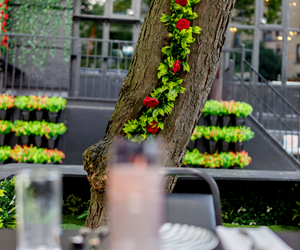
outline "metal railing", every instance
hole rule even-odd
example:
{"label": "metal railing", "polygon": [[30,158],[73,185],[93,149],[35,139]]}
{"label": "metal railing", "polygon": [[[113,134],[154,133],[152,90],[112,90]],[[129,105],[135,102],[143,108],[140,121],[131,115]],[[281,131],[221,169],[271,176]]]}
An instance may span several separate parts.
{"label": "metal railing", "polygon": [[117,101],[120,88],[127,74],[130,65],[131,59],[136,43],[129,41],[94,39],[86,38],[41,36],[22,34],[11,34],[7,33],[8,40],[7,49],[2,45],[3,50],[0,57],[0,93],[6,92],[13,95],[40,95],[59,96],[77,99],[88,99]]}
{"label": "metal railing", "polygon": [[[237,50],[233,53],[241,53],[241,63],[240,68],[242,72],[238,75],[235,71],[235,63],[234,59],[230,59],[228,68],[224,71],[223,92],[223,100],[230,100],[243,101],[250,104],[253,108],[252,117],[258,121],[283,147],[287,152],[295,156],[298,161],[300,160],[300,150],[299,145],[300,132],[299,130],[300,112],[276,89],[256,70],[252,66],[245,58],[245,50],[244,45],[241,50]],[[245,67],[248,70],[245,72]]]}

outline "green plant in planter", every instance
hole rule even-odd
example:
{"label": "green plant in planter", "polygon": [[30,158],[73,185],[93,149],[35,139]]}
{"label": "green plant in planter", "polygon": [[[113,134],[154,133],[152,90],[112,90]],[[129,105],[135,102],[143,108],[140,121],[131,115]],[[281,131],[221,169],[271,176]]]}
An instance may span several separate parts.
{"label": "green plant in planter", "polygon": [[28,129],[31,135],[38,136],[42,136],[44,135],[42,129],[42,122],[36,121],[32,121],[34,122],[28,122]]}
{"label": "green plant in planter", "polygon": [[2,110],[6,110],[14,107],[15,105],[15,100],[14,96],[7,95],[9,94],[7,93],[0,95],[0,109]]}
{"label": "green plant in planter", "polygon": [[220,160],[220,165],[225,168],[228,168],[235,165],[236,160],[237,156],[232,152],[226,153],[222,152],[219,154]]}
{"label": "green plant in planter", "polygon": [[33,111],[34,109],[35,108],[31,105],[29,105],[30,97],[28,96],[17,96],[15,99],[15,106],[20,109],[22,110],[29,111]]}
{"label": "green plant in planter", "polygon": [[16,225],[15,206],[15,191],[14,193],[15,185],[15,177],[13,177],[13,178],[9,180],[5,180],[1,182],[0,183],[0,228],[7,228],[16,229]]}
{"label": "green plant in planter", "polygon": [[248,154],[247,152],[243,151],[239,152],[236,153],[237,157],[236,160],[236,164],[242,168],[244,168],[244,167],[249,165],[251,163],[252,159]]}
{"label": "green plant in planter", "polygon": [[210,140],[218,141],[222,136],[222,132],[220,127],[211,126],[209,127],[204,127],[203,130],[202,134],[205,139]]}
{"label": "green plant in planter", "polygon": [[229,101],[223,101],[219,102],[221,103],[221,113],[224,115],[231,115],[236,113],[238,107],[238,103],[233,100]]}
{"label": "green plant in planter", "polygon": [[11,129],[12,129],[12,132],[14,132],[16,136],[20,136],[25,135],[23,136],[30,135],[31,133],[30,128],[30,124],[29,122],[16,120],[13,125]]}
{"label": "green plant in planter", "polygon": [[205,167],[212,168],[219,168],[220,166],[220,159],[219,154],[215,153],[216,154],[209,154],[205,153],[204,155],[203,153],[204,159],[204,163]]}
{"label": "green plant in planter", "polygon": [[198,139],[202,138],[204,127],[205,126],[196,126],[194,131],[191,137],[191,140],[194,141],[197,139]]}
{"label": "green plant in planter", "polygon": [[52,123],[48,123],[48,128],[49,126],[50,130],[48,134],[45,134],[46,138],[48,138],[48,140],[51,136],[52,137],[56,139],[59,135],[61,135],[65,133],[67,129],[65,125],[63,124],[65,123],[57,123],[59,124]]}
{"label": "green plant in planter", "polygon": [[48,98],[49,100],[49,97],[45,95],[44,97],[40,96],[38,96],[30,95],[29,98],[28,102],[27,107],[32,108],[34,110],[40,110],[38,111],[46,109]]}
{"label": "green plant in planter", "polygon": [[13,123],[11,121],[1,120],[0,121],[0,134],[6,134],[10,133],[13,126]]}
{"label": "green plant in planter", "polygon": [[2,161],[2,162],[8,159],[10,155],[11,147],[9,146],[2,146],[4,147],[0,147],[0,161]]}
{"label": "green plant in planter", "polygon": [[203,111],[204,116],[211,115],[223,116],[222,115],[222,104],[218,101],[214,100],[211,100],[207,101],[204,107],[202,113]]}
{"label": "green plant in planter", "polygon": [[250,127],[242,126],[244,127],[239,126],[241,127],[234,127],[234,131],[233,142],[242,142],[247,141],[253,138],[254,137],[254,133],[255,132],[251,131]]}
{"label": "green plant in planter", "polygon": [[56,96],[49,98],[47,101],[46,105],[46,109],[51,112],[57,113],[61,110],[64,110],[66,105],[67,100],[60,97],[57,97]]}
{"label": "green plant in planter", "polygon": [[236,115],[238,117],[245,117],[249,116],[252,112],[253,110],[252,106],[244,102],[243,102],[239,103],[235,116]]}

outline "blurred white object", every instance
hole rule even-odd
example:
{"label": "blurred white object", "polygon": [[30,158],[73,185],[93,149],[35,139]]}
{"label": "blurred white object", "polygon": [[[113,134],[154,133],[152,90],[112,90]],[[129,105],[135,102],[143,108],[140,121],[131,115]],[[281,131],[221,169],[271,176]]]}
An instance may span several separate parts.
{"label": "blurred white object", "polygon": [[160,242],[160,250],[210,250],[215,248],[219,244],[219,240],[214,233],[206,229],[190,225],[180,224],[165,223],[159,230]]}
{"label": "blurred white object", "polygon": [[225,250],[252,250],[250,249],[257,250],[293,250],[283,241],[271,230],[267,227],[249,228],[228,228],[223,226],[219,226],[215,229]]}
{"label": "blurred white object", "polygon": [[35,169],[33,170],[22,170],[18,175],[16,181],[16,191],[17,207],[16,205],[18,231],[17,232],[17,250],[61,250],[60,239],[61,231],[60,227],[61,223],[61,195],[62,191],[61,176],[58,170]]}

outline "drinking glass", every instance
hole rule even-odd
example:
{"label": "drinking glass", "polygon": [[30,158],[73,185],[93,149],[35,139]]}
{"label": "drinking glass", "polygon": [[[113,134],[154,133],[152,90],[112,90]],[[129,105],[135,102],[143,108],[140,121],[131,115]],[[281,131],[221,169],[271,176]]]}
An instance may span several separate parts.
{"label": "drinking glass", "polygon": [[16,208],[17,216],[17,225],[18,229],[17,234],[17,250],[61,250],[60,239],[61,231],[60,227],[61,221],[61,195],[62,191],[61,176],[60,172],[55,169],[40,169],[28,170],[27,169],[21,171],[18,175],[16,181],[16,194],[17,204]]}

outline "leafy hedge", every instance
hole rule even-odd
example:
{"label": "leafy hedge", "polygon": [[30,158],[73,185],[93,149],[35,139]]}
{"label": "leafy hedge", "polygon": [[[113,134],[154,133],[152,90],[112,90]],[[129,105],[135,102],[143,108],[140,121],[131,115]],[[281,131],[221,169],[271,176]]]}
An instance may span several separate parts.
{"label": "leafy hedge", "polygon": [[192,135],[191,140],[194,141],[203,137],[208,140],[215,140],[213,141],[223,140],[227,142],[242,142],[247,141],[253,138],[254,138],[254,133],[250,128],[245,126],[241,127],[223,127],[223,128],[212,126],[196,126],[196,127]]}
{"label": "leafy hedge", "polygon": [[221,199],[223,222],[242,225],[297,225],[300,221],[300,217],[295,216],[300,213],[300,206],[296,204],[300,202],[300,191],[299,184],[294,182],[264,182],[226,181],[218,181],[217,183],[220,191]]}
{"label": "leafy hedge", "polygon": [[244,102],[235,102],[234,100],[230,101],[222,101],[210,100],[208,101],[207,101],[204,108],[202,112],[203,112],[204,116],[211,115],[216,115],[220,116],[227,115],[234,115],[237,117],[245,117],[251,114],[253,110],[252,106]]}
{"label": "leafy hedge", "polygon": [[20,163],[62,163],[62,161],[65,157],[64,153],[63,152],[56,149],[52,150],[50,149],[38,148],[31,145],[30,147],[26,146],[24,146],[16,145],[10,152],[9,156],[13,159]]}
{"label": "leafy hedge", "polygon": [[10,96],[6,93],[1,95],[0,96],[0,109],[6,110],[15,107],[19,108],[22,110],[26,110],[30,111],[37,110],[47,110],[51,112],[59,112],[60,110],[64,110],[66,105],[67,100],[60,97],[48,97],[47,95],[43,96],[36,96],[32,95],[28,96],[21,96],[13,97],[15,96]]}
{"label": "leafy hedge", "polygon": [[16,227],[15,203],[15,176],[14,178],[0,182],[0,228],[11,228],[15,229]]}
{"label": "leafy hedge", "polygon": [[252,160],[248,153],[244,151],[240,152],[232,153],[234,152],[225,153],[223,152],[219,154],[218,153],[212,154],[208,154],[206,153],[202,154],[197,150],[199,149],[195,149],[192,151],[187,151],[183,163],[183,165],[194,165],[203,166],[207,168],[218,168],[222,167],[224,168],[228,168],[232,166],[238,166],[242,168],[249,165],[250,164]]}

